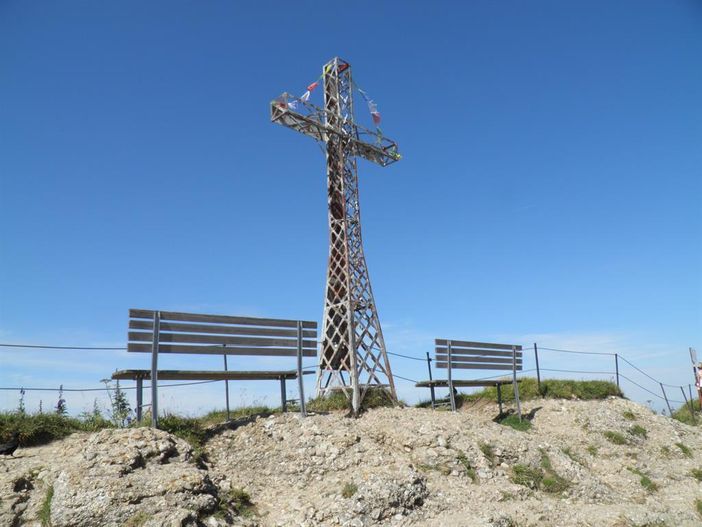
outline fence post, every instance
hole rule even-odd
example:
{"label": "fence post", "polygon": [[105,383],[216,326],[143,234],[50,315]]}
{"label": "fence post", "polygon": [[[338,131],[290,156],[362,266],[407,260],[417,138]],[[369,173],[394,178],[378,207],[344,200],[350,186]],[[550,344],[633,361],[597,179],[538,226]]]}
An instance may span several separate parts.
{"label": "fence post", "polygon": [[[430,384],[432,380],[433,382],[431,367],[431,360],[429,352],[426,353],[428,368],[429,378]],[[435,409],[435,389],[432,383],[430,385],[431,401],[432,409]]]}
{"label": "fence post", "polygon": [[686,404],[688,406],[691,413],[691,418],[693,423],[696,424],[696,419],[694,413],[694,408],[692,404],[691,405],[692,401],[688,401],[687,395],[685,393],[683,386],[680,386],[681,391]]}
{"label": "fence post", "polygon": [[669,411],[669,416],[672,418],[673,413],[668,399],[662,383],[659,383],[665,400],[667,406]]}
{"label": "fence post", "polygon": [[618,355],[619,354],[615,353],[615,363],[616,383],[617,387],[620,392],[621,392],[620,385],[619,370]]}
{"label": "fence post", "polygon": [[297,321],[297,371],[299,395],[300,414],[304,417],[306,416],[306,412],[303,377],[302,364],[303,336],[302,321]]}
{"label": "fence post", "polygon": [[[225,379],[225,395],[226,407],[227,421],[230,421],[230,409],[229,386],[228,381],[229,380]],[[223,355],[224,361],[224,371],[227,372],[228,368],[227,355],[225,350],[225,354]],[[227,345],[222,345],[225,347]]]}
{"label": "fence post", "polygon": [[452,349],[451,340],[447,340],[448,367],[448,382],[450,394],[451,409],[455,412],[456,410],[456,405],[454,389],[452,379]]}
{"label": "fence post", "polygon": [[152,416],[152,428],[158,428],[158,392],[157,388],[158,374],[158,357],[159,345],[160,323],[160,312],[155,310],[153,317],[153,329],[152,352],[151,375],[151,394],[152,402],[151,406]]}
{"label": "fence post", "polygon": [[537,388],[539,395],[542,395],[541,386],[540,371],[538,353],[537,343],[533,344],[534,349],[536,366],[537,378]]}

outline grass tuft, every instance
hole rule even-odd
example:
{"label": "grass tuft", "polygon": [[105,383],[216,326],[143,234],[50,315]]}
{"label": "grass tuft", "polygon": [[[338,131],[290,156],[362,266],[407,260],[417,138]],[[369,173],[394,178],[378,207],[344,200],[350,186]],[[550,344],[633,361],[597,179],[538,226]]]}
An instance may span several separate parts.
{"label": "grass tuft", "polygon": [[626,437],[622,434],[618,432],[614,431],[604,431],[604,437],[614,444],[619,445],[625,445],[629,443]]}
{"label": "grass tuft", "polygon": [[512,414],[500,420],[499,423],[505,426],[508,426],[516,430],[525,432],[529,430],[532,426],[531,422],[524,418],[520,421],[518,415]]}
{"label": "grass tuft", "polygon": [[625,410],[622,415],[626,420],[633,421],[637,419],[636,415],[631,411],[629,410]]}
{"label": "grass tuft", "polygon": [[695,502],[695,507],[698,514],[702,519],[702,499],[697,499]]}
{"label": "grass tuft", "polygon": [[[309,411],[316,412],[345,411],[351,411],[351,400],[343,392],[337,391],[328,395],[315,398],[307,402],[306,407]],[[375,388],[368,391],[361,404],[361,412],[374,408],[387,407],[392,407],[396,406],[388,390],[380,388]]]}
{"label": "grass tuft", "polygon": [[341,492],[342,497],[347,499],[350,498],[356,494],[358,490],[358,488],[356,484],[349,482],[348,482],[344,484],[344,485]]}
{"label": "grass tuft", "polygon": [[129,518],[123,526],[124,527],[142,527],[151,517],[151,515],[145,512],[141,511],[135,514]]}
{"label": "grass tuft", "polygon": [[628,430],[631,435],[645,439],[647,438],[647,430],[643,427],[639,425],[634,425]]}
{"label": "grass tuft", "polygon": [[587,450],[590,455],[594,457],[597,456],[598,452],[598,448],[594,445],[589,445],[586,450]]}
{"label": "grass tuft", "polygon": [[693,403],[694,418],[690,410],[689,405],[685,404],[672,413],[672,418],[689,425],[699,425],[702,421],[702,411],[700,407],[700,401],[696,399]]}
{"label": "grass tuft", "polygon": [[483,454],[489,462],[491,466],[494,466],[496,461],[496,457],[495,453],[494,448],[491,444],[485,443],[479,443],[479,448]]}
{"label": "grass tuft", "polygon": [[512,477],[511,479],[514,483],[525,486],[532,489],[538,489],[539,486],[543,478],[543,472],[539,469],[522,464],[515,464],[512,469]]}
{"label": "grass tuft", "polygon": [[232,515],[249,518],[255,515],[256,509],[248,492],[241,488],[234,487],[224,494],[219,495],[218,510],[215,516],[224,517]]}
{"label": "grass tuft", "polygon": [[691,449],[684,444],[680,442],[677,443],[674,444],[680,449],[680,450],[685,457],[690,458],[693,456]]}
{"label": "grass tuft", "polygon": [[569,488],[571,483],[564,478],[557,474],[554,470],[550,459],[546,453],[542,451],[542,455],[540,463],[541,468],[537,468],[526,465],[520,464],[513,466],[512,471],[512,482],[522,485],[532,489],[554,494],[563,492]]}
{"label": "grass tuft", "polygon": [[571,447],[567,447],[561,450],[566,455],[574,462],[580,465],[587,466],[585,462],[579,455],[575,453]]}
{"label": "grass tuft", "polygon": [[42,527],[51,527],[51,507],[54,494],[54,489],[53,485],[48,487],[46,495],[39,510],[38,517]]}
{"label": "grass tuft", "polygon": [[702,482],[702,468],[698,469],[692,469],[691,472],[692,477],[693,477],[699,481]]}
{"label": "grass tuft", "polygon": [[649,476],[640,470],[635,468],[627,467],[629,471],[639,476],[641,485],[649,492],[654,492],[658,490],[659,486],[651,480]]}
{"label": "grass tuft", "polygon": [[462,464],[465,470],[467,476],[471,479],[473,483],[476,483],[478,478],[477,473],[475,469],[472,465],[467,457],[464,452],[458,450],[457,461]]}

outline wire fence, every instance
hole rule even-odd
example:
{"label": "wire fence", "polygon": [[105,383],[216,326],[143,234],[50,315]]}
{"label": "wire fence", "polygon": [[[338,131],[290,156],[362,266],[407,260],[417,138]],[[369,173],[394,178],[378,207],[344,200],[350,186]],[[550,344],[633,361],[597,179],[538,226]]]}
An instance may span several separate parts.
{"label": "wire fence", "polygon": [[[671,404],[687,405],[693,413],[693,394],[692,385],[676,385],[664,383],[620,354],[616,353],[565,349],[538,346],[535,342],[533,346],[535,363],[535,368],[522,370],[519,375],[536,372],[539,384],[542,372],[584,375],[609,375],[621,390],[622,380],[626,382],[661,401],[665,402],[669,411],[673,412]],[[541,366],[538,355],[541,350],[557,354],[573,354],[606,357],[612,357],[614,370],[602,369],[571,369]],[[83,387],[79,388],[63,387],[38,387],[6,386],[0,387],[0,391],[41,392],[110,392],[117,390],[136,390],[137,386],[111,386],[106,383],[104,387]],[[125,351],[127,347],[93,346],[68,346],[0,343],[0,348],[46,350],[89,351]],[[427,352],[425,358],[394,352],[387,352],[390,356],[407,361],[426,363],[430,371],[433,360]],[[163,388],[170,388],[227,382],[223,380],[205,380],[207,381],[184,382],[159,385]],[[649,387],[620,371],[620,362],[642,376]],[[392,378],[414,384],[421,380],[395,373]],[[682,399],[669,397],[665,389],[679,390],[683,397]],[[475,378],[470,380],[488,380],[503,377],[503,374]],[[317,365],[304,367],[303,370],[317,370]],[[530,346],[523,346],[523,354],[532,348]],[[655,388],[650,387],[650,383],[655,383]],[[688,388],[689,398],[684,391]]]}

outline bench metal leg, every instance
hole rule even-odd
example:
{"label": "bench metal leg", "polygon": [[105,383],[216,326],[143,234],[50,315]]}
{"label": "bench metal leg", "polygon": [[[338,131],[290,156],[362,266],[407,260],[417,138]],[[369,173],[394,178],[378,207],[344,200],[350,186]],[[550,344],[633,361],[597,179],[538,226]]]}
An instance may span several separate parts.
{"label": "bench metal leg", "polygon": [[502,401],[501,384],[498,382],[496,385],[497,390],[497,394],[499,410],[500,417],[503,413]]}
{"label": "bench metal leg", "polygon": [[142,422],[143,393],[143,378],[137,376],[136,383],[136,418],[138,423]]}
{"label": "bench metal leg", "polygon": [[280,380],[281,392],[281,400],[282,412],[287,412],[286,388],[285,378],[281,376]]}

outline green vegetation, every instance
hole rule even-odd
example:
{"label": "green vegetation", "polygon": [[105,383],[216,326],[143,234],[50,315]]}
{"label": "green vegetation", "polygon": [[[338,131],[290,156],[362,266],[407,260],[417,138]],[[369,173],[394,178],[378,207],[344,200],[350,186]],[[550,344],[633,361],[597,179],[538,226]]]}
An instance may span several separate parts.
{"label": "green vegetation", "polygon": [[690,458],[693,456],[691,449],[684,444],[680,442],[677,443],[674,444],[680,449],[680,450],[685,457]]}
{"label": "green vegetation", "polygon": [[[351,400],[342,392],[337,391],[326,396],[322,396],[309,400],[306,406],[307,410],[314,412],[347,411],[351,411]],[[387,407],[391,407],[396,406],[387,390],[380,388],[375,388],[368,391],[361,404],[361,412],[374,408]]]}
{"label": "green vegetation", "polygon": [[702,499],[697,499],[695,502],[695,507],[697,512],[700,517],[702,517]]}
{"label": "green vegetation", "polygon": [[[42,413],[30,414],[18,412],[0,412],[0,442],[8,440],[13,431],[20,432],[20,444],[25,447],[44,444],[66,437],[75,432],[95,432],[103,429],[115,427],[115,423],[103,417],[96,403],[91,412],[82,412],[78,418],[56,413]],[[211,412],[202,417],[191,418],[174,415],[167,415],[160,420],[160,428],[186,440],[197,450],[201,448],[205,439],[205,429],[209,426],[226,422],[226,411],[220,410]],[[235,409],[230,412],[232,420],[246,418],[256,415],[269,415],[281,410],[260,406]],[[122,409],[116,418],[124,423],[122,403],[116,405]],[[150,426],[150,419],[145,419],[142,426]],[[138,426],[135,422],[130,426]]]}
{"label": "green vegetation", "polygon": [[693,477],[699,481],[702,482],[702,468],[698,469],[692,469],[691,473],[692,477]]}
{"label": "green vegetation", "polygon": [[328,395],[317,397],[308,401],[306,407],[308,411],[316,412],[345,411],[350,409],[350,401],[346,395],[342,392],[333,392]]}
{"label": "green vegetation", "polygon": [[496,457],[493,446],[487,443],[479,443],[479,448],[483,454],[489,462],[491,466],[495,466]]}
{"label": "green vegetation", "polygon": [[565,455],[566,455],[574,462],[587,467],[587,463],[569,447],[567,447],[562,450]]}
{"label": "green vegetation", "polygon": [[462,464],[465,470],[467,476],[475,483],[477,482],[477,473],[475,469],[472,465],[467,457],[464,452],[458,450],[457,461]]}
{"label": "green vegetation", "polygon": [[622,434],[618,432],[614,431],[605,431],[604,434],[605,438],[609,440],[612,443],[618,445],[624,445],[629,443],[626,437]]}
{"label": "green vegetation", "polygon": [[543,474],[542,470],[522,464],[515,464],[512,469],[513,473],[511,478],[514,483],[534,489],[538,489],[542,479],[543,479]]}
{"label": "green vegetation", "polygon": [[629,471],[639,476],[641,485],[649,492],[654,492],[659,489],[658,485],[651,480],[649,476],[640,470],[635,468],[627,467]]}
{"label": "green vegetation", "polygon": [[634,425],[628,430],[631,435],[645,439],[647,438],[647,430],[643,427],[639,425]]}
{"label": "green vegetation", "polygon": [[[541,393],[539,393],[537,379],[529,377],[523,377],[519,385],[519,394],[522,401],[531,400],[540,398],[589,400],[604,399],[610,396],[622,397],[623,393],[617,388],[616,384],[606,381],[582,381],[553,379],[541,380]],[[466,402],[472,402],[482,399],[497,400],[497,389],[493,387],[487,387],[482,390],[469,394],[460,393],[455,397],[458,408]],[[502,391],[503,401],[508,402],[514,402],[513,390],[503,387]],[[431,408],[431,400],[418,402],[417,407],[424,408]]]}
{"label": "green vegetation", "polygon": [[145,512],[141,511],[135,514],[129,518],[126,522],[123,527],[141,527],[152,517]]}
{"label": "green vegetation", "polygon": [[55,413],[22,414],[17,412],[0,412],[0,442],[8,439],[12,432],[17,431],[20,435],[20,446],[32,446],[44,444],[67,436],[78,431],[94,431],[113,426],[111,422],[103,419],[86,419],[74,418]]}
{"label": "green vegetation", "polygon": [[42,504],[38,514],[39,519],[42,527],[51,527],[51,506],[53,498],[54,492],[53,485],[48,487],[47,493]]}
{"label": "green vegetation", "polygon": [[700,401],[696,399],[693,403],[694,416],[697,420],[693,419],[693,415],[690,411],[689,405],[685,404],[672,413],[672,417],[677,420],[689,425],[698,425],[702,423],[702,411],[700,407]]}
{"label": "green vegetation", "polygon": [[513,467],[512,481],[517,484],[523,485],[532,489],[554,494],[563,492],[569,488],[570,483],[554,471],[551,460],[543,450],[539,468],[532,467],[527,465],[518,464]]}
{"label": "green vegetation", "polygon": [[228,493],[220,493],[217,508],[215,515],[221,518],[233,515],[249,518],[255,515],[256,509],[248,492],[241,488],[234,487]]}
{"label": "green vegetation", "polygon": [[633,421],[637,419],[636,415],[631,411],[629,410],[627,410],[623,412],[622,416],[627,420]]}
{"label": "green vegetation", "polygon": [[499,423],[503,425],[511,427],[516,430],[525,432],[529,430],[532,426],[531,422],[523,418],[520,422],[518,415],[512,414],[500,420]]}
{"label": "green vegetation", "polygon": [[344,485],[341,492],[342,497],[347,498],[347,499],[352,497],[353,496],[357,493],[358,489],[357,485],[353,483],[348,482],[344,484]]}
{"label": "green vegetation", "polygon": [[196,453],[196,455],[200,453],[206,439],[206,435],[205,430],[200,419],[178,416],[173,414],[169,414],[159,419],[159,428],[176,436],[186,441],[192,446]]}
{"label": "green vegetation", "polygon": [[594,445],[589,445],[587,448],[588,453],[592,456],[595,457],[598,453],[598,448]]}
{"label": "green vegetation", "polygon": [[452,471],[450,467],[446,464],[425,464],[421,463],[417,465],[417,469],[423,471],[423,472],[436,471],[440,472],[442,475],[446,476],[450,475]]}

